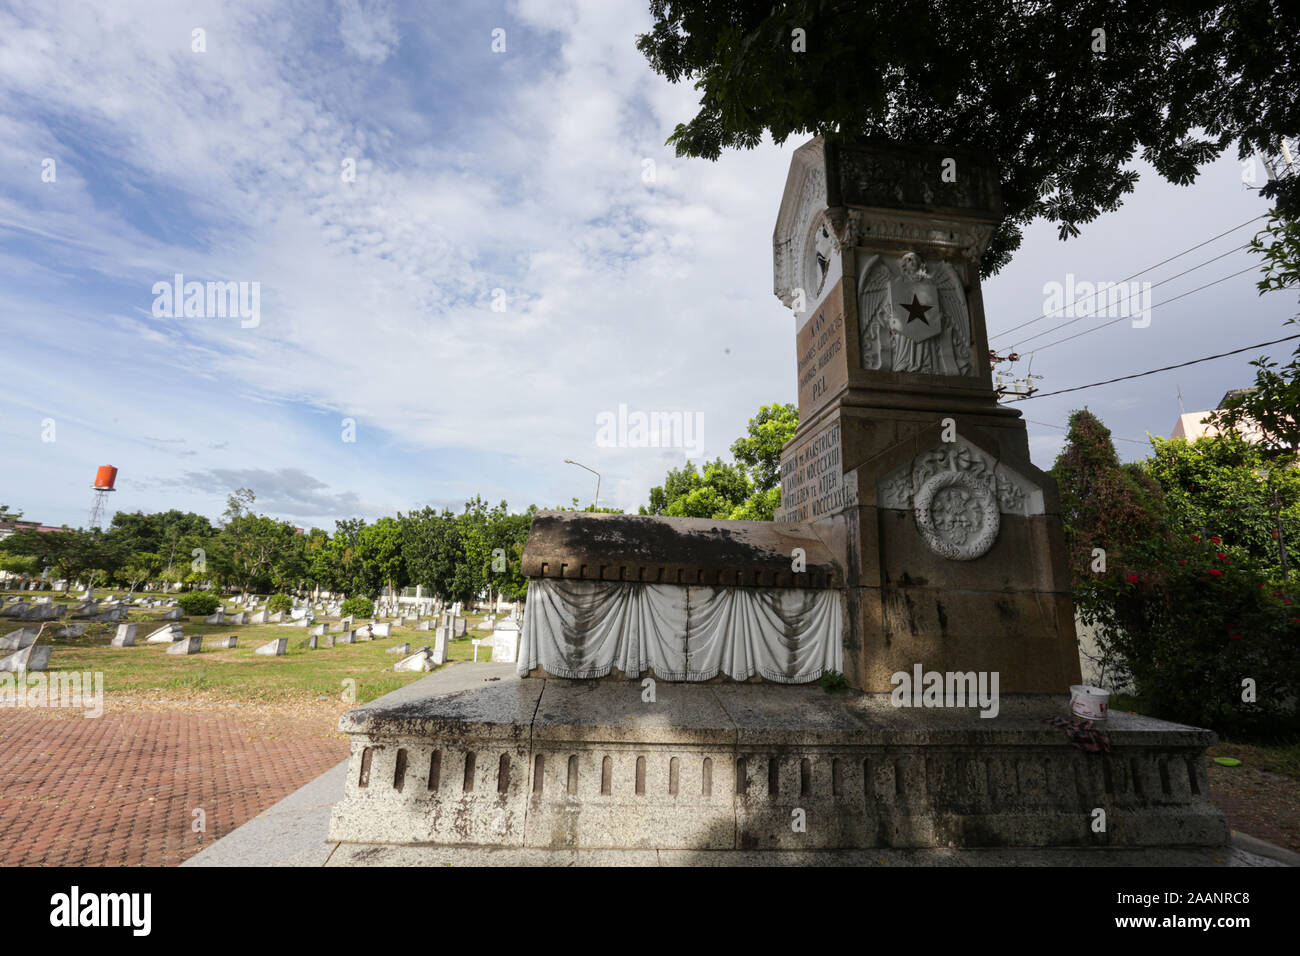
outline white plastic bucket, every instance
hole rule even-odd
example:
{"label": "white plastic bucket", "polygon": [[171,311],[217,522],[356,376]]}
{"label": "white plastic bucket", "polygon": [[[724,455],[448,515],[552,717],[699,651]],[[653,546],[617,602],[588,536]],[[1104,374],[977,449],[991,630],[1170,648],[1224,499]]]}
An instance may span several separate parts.
{"label": "white plastic bucket", "polygon": [[1110,691],[1104,689],[1087,685],[1071,685],[1071,714],[1077,720],[1097,722],[1105,722],[1108,716]]}

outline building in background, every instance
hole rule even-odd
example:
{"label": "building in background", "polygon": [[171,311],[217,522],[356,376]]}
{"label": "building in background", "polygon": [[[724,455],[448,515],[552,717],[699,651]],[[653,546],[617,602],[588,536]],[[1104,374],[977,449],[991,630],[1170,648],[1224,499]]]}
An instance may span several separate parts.
{"label": "building in background", "polygon": [[[1202,437],[1222,434],[1221,430],[1206,420],[1217,410],[1224,408],[1225,403],[1230,399],[1251,392],[1254,388],[1231,389],[1224,395],[1215,409],[1181,414],[1169,436],[1172,439],[1184,438],[1190,442]],[[1238,427],[1238,430],[1247,441],[1259,441],[1261,436],[1260,430],[1255,426]]]}

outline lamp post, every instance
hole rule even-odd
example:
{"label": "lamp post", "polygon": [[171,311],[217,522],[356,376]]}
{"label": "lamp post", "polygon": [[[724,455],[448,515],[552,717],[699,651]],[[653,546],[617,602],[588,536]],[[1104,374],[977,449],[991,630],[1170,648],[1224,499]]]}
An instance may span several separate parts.
{"label": "lamp post", "polygon": [[593,512],[598,508],[600,484],[600,473],[576,461],[566,458],[563,462],[575,465],[588,471],[595,475],[597,479],[595,502],[593,504]]}

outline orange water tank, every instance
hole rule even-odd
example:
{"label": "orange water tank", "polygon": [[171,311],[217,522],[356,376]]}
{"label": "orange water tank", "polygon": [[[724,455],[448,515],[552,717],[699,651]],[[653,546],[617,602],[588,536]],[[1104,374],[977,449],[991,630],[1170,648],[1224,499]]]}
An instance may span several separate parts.
{"label": "orange water tank", "polygon": [[110,465],[107,465],[98,467],[94,487],[96,489],[113,489],[118,469]]}

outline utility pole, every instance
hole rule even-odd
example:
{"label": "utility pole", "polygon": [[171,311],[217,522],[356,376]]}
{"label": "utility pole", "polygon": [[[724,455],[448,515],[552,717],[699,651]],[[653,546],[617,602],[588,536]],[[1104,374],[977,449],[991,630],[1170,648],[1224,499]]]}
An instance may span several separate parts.
{"label": "utility pole", "polygon": [[1286,549],[1281,519],[1282,510],[1279,493],[1276,486],[1272,486],[1273,500],[1275,511],[1276,521],[1275,532],[1278,539],[1281,571],[1284,583],[1289,581],[1289,576]]}

